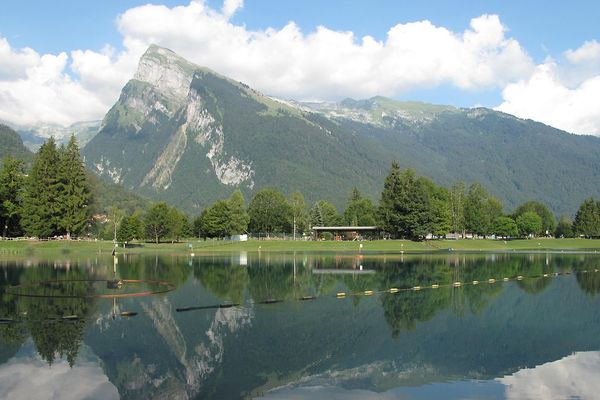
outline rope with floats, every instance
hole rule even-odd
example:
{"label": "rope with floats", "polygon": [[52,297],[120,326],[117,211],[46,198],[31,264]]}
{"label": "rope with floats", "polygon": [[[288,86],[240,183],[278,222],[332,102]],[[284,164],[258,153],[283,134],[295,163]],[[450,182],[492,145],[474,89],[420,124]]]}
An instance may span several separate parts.
{"label": "rope with floats", "polygon": [[[20,297],[45,298],[61,298],[88,299],[101,298],[106,299],[117,298],[142,297],[170,292],[176,288],[175,284],[167,281],[155,280],[121,279],[115,282],[110,280],[102,279],[66,279],[68,280],[39,281],[35,281],[19,285],[11,286],[6,289],[4,293]],[[95,283],[98,282],[115,283],[119,287],[124,284],[138,284],[157,285],[158,287],[154,290],[147,290],[130,293],[91,293],[70,295],[68,294],[42,294],[22,292],[18,289],[28,289],[43,285],[52,285],[70,283]]]}
{"label": "rope with floats", "polygon": [[[293,299],[289,301],[301,301],[314,300],[328,298],[345,299],[345,298],[361,296],[366,297],[383,294],[395,294],[403,292],[415,292],[430,289],[432,290],[446,288],[451,288],[458,289],[469,285],[473,286],[487,284],[503,283],[513,281],[522,281],[526,279],[531,279],[548,278],[571,275],[573,272],[563,272],[545,273],[540,275],[530,276],[525,276],[519,275],[512,277],[494,278],[490,278],[484,281],[475,280],[466,282],[458,281],[442,284],[435,283],[428,285],[416,286],[400,288],[392,287],[387,289],[377,290],[366,290],[355,292],[338,292],[331,296],[304,296]],[[240,304],[224,303],[212,305],[183,307],[175,309],[179,312],[214,309],[236,307],[243,306]],[[255,301],[254,304],[269,305],[281,303],[285,302],[285,299],[265,299],[267,300]],[[599,269],[578,271],[577,273],[599,272]]]}

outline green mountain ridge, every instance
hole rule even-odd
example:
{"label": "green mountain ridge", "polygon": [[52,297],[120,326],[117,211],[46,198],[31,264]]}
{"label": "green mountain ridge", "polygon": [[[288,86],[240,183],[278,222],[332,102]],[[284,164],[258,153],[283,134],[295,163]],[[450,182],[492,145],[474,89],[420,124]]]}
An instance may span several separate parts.
{"label": "green mountain ridge", "polygon": [[526,201],[534,199],[544,202],[557,214],[573,214],[584,198],[600,195],[600,139],[588,136],[576,136],[542,124],[484,108],[465,109],[414,102],[401,102],[379,96],[364,100],[346,99],[338,103],[306,103],[274,99],[208,69],[194,65],[167,49],[152,45],[144,55],[132,80],[126,84],[118,100],[105,117],[99,133],[82,149],[88,166],[103,177],[156,200],[164,200],[194,214],[218,199],[227,197],[239,187],[248,200],[259,189],[273,187],[287,194],[299,189],[309,202],[325,198],[342,208],[354,186],[373,200],[378,200],[391,160],[397,159],[402,167],[409,167],[443,185],[448,186],[460,179],[468,184],[478,181],[503,202],[507,211]]}
{"label": "green mountain ridge", "polygon": [[0,123],[0,160],[4,159],[5,157],[10,156],[14,158],[21,159],[27,162],[31,161],[33,157],[33,153],[27,149],[18,133],[8,126]]}

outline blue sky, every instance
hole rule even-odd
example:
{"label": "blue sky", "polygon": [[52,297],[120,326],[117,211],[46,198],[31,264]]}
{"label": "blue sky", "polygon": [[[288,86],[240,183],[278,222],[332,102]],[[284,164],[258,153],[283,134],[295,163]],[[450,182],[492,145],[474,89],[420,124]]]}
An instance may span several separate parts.
{"label": "blue sky", "polygon": [[[143,7],[149,2],[131,0],[94,2],[65,0],[61,1],[12,1],[4,3],[0,19],[0,41],[4,41],[4,50],[0,50],[0,110],[4,99],[11,99],[12,109],[0,113],[0,119],[16,123],[58,123],[64,125],[78,119],[72,104],[55,96],[72,91],[72,98],[87,99],[80,119],[99,118],[118,96],[118,90],[133,74],[137,60],[147,44],[154,43],[171,48],[191,60],[248,83],[263,92],[281,97],[311,100],[337,100],[344,97],[368,97],[379,94],[402,100],[417,100],[466,107],[482,105],[541,121],[572,132],[600,134],[600,112],[589,101],[600,80],[600,35],[597,26],[600,15],[600,2],[520,1],[451,2],[447,1],[323,1],[229,0],[232,12],[224,12],[222,0],[205,0],[194,18],[179,26],[173,20],[193,13],[190,1],[159,1],[151,3],[165,7]],[[451,63],[452,53],[437,55],[445,46],[453,48],[458,58]],[[468,32],[473,33],[483,45],[473,46]],[[31,100],[47,102],[22,111]],[[327,45],[340,54],[328,58]],[[349,67],[328,68],[338,60]],[[362,43],[365,36],[372,37],[374,44]],[[352,64],[363,66],[363,71],[354,71]],[[352,32],[352,39],[344,38],[343,32]],[[209,28],[220,33],[211,38]],[[39,76],[53,75],[41,83]],[[281,45],[279,53],[268,51]],[[565,105],[558,104],[556,99],[565,99]],[[34,113],[40,117],[36,119],[27,116]],[[395,26],[396,36],[389,34]],[[20,93],[28,89],[29,97]]]}
{"label": "blue sky", "polygon": [[[292,1],[274,0],[253,0],[245,2],[243,7],[232,20],[253,29],[280,28],[290,21],[296,21],[304,31],[311,31],[321,24],[335,30],[351,30],[358,36],[371,35],[379,39],[384,39],[388,29],[397,23],[424,20],[458,31],[464,30],[471,18],[484,14],[498,14],[510,30],[511,35],[517,38],[533,57],[535,61],[541,62],[548,55],[559,55],[566,50],[578,47],[585,41],[599,37],[600,1],[509,1],[505,0],[456,2],[444,0],[416,1],[368,1],[346,0],[342,2],[315,0]],[[53,2],[43,0],[5,1],[0,18],[0,35],[10,40],[14,47],[31,47],[42,53],[88,48],[98,50],[107,43],[117,47],[121,46],[121,36],[117,31],[115,22],[118,15],[130,8],[148,3],[161,4],[169,6],[186,5],[189,1],[108,0],[95,2],[75,0],[60,0]],[[222,1],[210,0],[208,4],[217,9],[221,7]]]}

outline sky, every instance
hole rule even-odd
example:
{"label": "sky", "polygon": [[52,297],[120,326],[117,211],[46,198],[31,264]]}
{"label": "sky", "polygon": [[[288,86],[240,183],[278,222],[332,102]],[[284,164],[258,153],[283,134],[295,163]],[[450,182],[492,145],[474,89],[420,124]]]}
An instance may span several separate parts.
{"label": "sky", "polygon": [[336,101],[349,97],[358,99],[381,95],[400,100],[413,100],[464,107],[484,106],[546,123],[572,133],[600,135],[600,30],[596,27],[600,16],[600,1],[517,1],[500,0],[455,2],[439,0],[421,2],[398,0],[361,1],[207,0],[187,1],[169,0],[152,2],[133,0],[74,1],[4,1],[0,21],[0,119],[14,125],[58,124],[64,126],[80,121],[100,120],[118,98],[121,88],[134,74],[140,57],[150,44],[167,47],[193,62],[245,83],[266,94],[286,99]]}

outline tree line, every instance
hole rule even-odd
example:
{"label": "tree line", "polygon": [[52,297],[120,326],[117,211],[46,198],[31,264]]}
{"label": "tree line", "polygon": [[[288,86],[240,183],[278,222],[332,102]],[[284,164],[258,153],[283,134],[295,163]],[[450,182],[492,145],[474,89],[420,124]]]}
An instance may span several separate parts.
{"label": "tree line", "polygon": [[81,233],[90,221],[90,206],[92,198],[88,180],[75,138],[73,135],[67,145],[58,147],[52,137],[41,146],[28,170],[24,162],[10,157],[5,158],[0,173],[0,222],[4,236],[24,236],[47,237],[63,235],[67,237]]}
{"label": "tree line", "polygon": [[529,201],[516,208],[513,213],[504,213],[502,203],[494,197],[480,183],[473,183],[468,187],[461,181],[448,188],[438,186],[428,178],[419,176],[411,169],[402,170],[397,162],[393,161],[377,205],[364,196],[355,187],[349,195],[344,211],[340,213],[331,202],[321,199],[309,207],[302,193],[296,191],[288,197],[274,189],[268,188],[257,191],[247,206],[240,189],[234,191],[228,199],[219,200],[204,209],[193,219],[163,202],[154,204],[146,210],[139,209],[129,215],[113,206],[106,223],[95,223],[90,206],[93,202],[89,182],[74,135],[66,146],[58,147],[52,137],[41,146],[29,168],[21,161],[8,157],[4,159],[0,175],[0,226],[3,238],[25,235],[42,238],[56,236],[88,235],[121,241],[148,240],[156,242],[167,239],[177,241],[185,237],[220,238],[247,233],[258,235],[288,234],[299,237],[310,232],[311,226],[377,226],[390,237],[420,240],[431,237],[443,237],[452,232],[458,237],[472,236],[509,238],[544,236],[569,237],[577,236],[600,237],[600,202],[591,198],[582,203],[573,221],[568,216],[561,216],[558,221],[545,205],[537,201]]}
{"label": "tree line", "polygon": [[537,201],[529,201],[520,205],[511,213],[504,213],[502,203],[488,193],[487,189],[477,182],[467,187],[464,182],[457,182],[448,189],[437,185],[428,178],[417,176],[413,169],[401,170],[397,162],[393,162],[384,184],[378,205],[364,197],[355,187],[350,195],[343,213],[339,213],[335,206],[326,200],[318,200],[309,209],[301,192],[295,192],[288,198],[274,189],[263,189],[252,198],[247,208],[244,207],[244,199],[240,191],[236,190],[229,199],[218,201],[204,210],[192,223],[195,235],[208,238],[223,237],[244,233],[265,234],[307,234],[312,226],[378,226],[391,237],[420,240],[430,237],[443,237],[452,232],[458,237],[473,235],[484,237],[514,238],[548,236],[565,237],[583,236],[588,237],[600,237],[600,201],[589,199],[583,202],[573,222],[568,216],[561,216],[558,221],[545,205]]}

